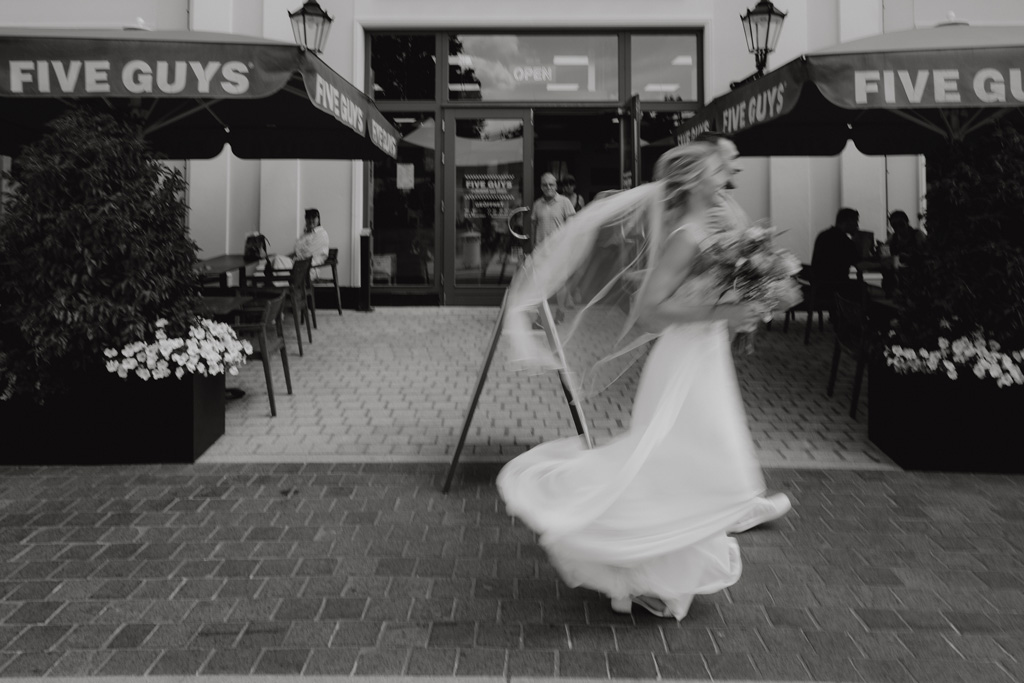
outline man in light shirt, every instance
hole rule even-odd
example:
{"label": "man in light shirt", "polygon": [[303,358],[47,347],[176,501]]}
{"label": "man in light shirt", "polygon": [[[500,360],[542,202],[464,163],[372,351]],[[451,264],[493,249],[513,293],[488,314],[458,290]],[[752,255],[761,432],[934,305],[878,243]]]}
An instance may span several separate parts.
{"label": "man in light shirt", "polygon": [[273,270],[288,270],[292,268],[295,260],[299,260],[307,258],[311,258],[311,268],[310,275],[311,279],[317,279],[316,271],[311,269],[324,263],[328,255],[329,247],[329,237],[326,231],[320,224],[320,214],[318,209],[310,208],[305,211],[305,226],[303,234],[296,240],[293,255],[276,255],[271,262]]}
{"label": "man in light shirt", "polygon": [[542,196],[534,202],[532,213],[532,219],[534,242],[534,247],[539,246],[545,239],[562,225],[575,211],[569,199],[557,192],[557,181],[554,175],[548,172],[543,174],[540,179],[540,187]]}

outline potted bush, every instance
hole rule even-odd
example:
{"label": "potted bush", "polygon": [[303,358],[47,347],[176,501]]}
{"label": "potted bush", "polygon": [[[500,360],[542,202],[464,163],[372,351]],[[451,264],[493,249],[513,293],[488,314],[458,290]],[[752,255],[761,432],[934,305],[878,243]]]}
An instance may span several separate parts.
{"label": "potted bush", "polygon": [[224,432],[224,374],[244,361],[245,350],[228,327],[196,318],[196,246],[187,233],[184,177],[163,164],[147,148],[137,127],[107,114],[77,108],[52,123],[52,131],[13,160],[0,225],[0,412],[5,426],[4,463],[193,461]]}
{"label": "potted bush", "polygon": [[928,158],[928,240],[902,271],[896,299],[900,312],[882,354],[872,365],[869,386],[869,437],[897,462],[912,469],[1006,472],[1024,472],[1015,437],[1017,420],[1024,409],[1024,160],[1024,135],[1009,115],[1003,121],[973,134],[966,143],[960,142]]}

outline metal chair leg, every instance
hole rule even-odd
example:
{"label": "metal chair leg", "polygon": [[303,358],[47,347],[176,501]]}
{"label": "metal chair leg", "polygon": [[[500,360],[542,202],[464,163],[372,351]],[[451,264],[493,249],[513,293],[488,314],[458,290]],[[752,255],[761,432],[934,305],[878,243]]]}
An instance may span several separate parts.
{"label": "metal chair leg", "polygon": [[312,343],[312,326],[311,321],[313,317],[311,310],[304,301],[304,308],[302,312],[307,330],[309,343]]}
{"label": "metal chair leg", "polygon": [[261,333],[259,337],[259,342],[267,387],[270,406],[272,416],[276,416],[276,405],[274,396],[272,376],[270,365],[270,361],[268,349],[269,345],[265,333]]}
{"label": "metal chair leg", "polygon": [[850,414],[851,418],[856,419],[859,395],[861,388],[864,370],[866,363],[866,351],[862,349],[858,355],[853,387]]}
{"label": "metal chair leg", "polygon": [[336,296],[337,308],[339,315],[342,315],[342,305],[338,278],[337,267],[333,265],[331,266],[332,274],[332,279],[334,290]]}
{"label": "metal chair leg", "polygon": [[836,381],[841,352],[841,346],[838,340],[835,342],[830,374],[827,386],[827,396],[832,397],[834,393],[834,389]]}
{"label": "metal chair leg", "polygon": [[306,294],[305,292],[307,308],[309,309],[313,327],[318,329],[316,317],[316,310],[315,291],[311,279],[307,284]]}
{"label": "metal chair leg", "polygon": [[291,294],[291,301],[292,313],[297,336],[297,342],[300,356],[304,356],[301,329],[301,318],[302,312],[299,306],[297,293],[293,291]]}

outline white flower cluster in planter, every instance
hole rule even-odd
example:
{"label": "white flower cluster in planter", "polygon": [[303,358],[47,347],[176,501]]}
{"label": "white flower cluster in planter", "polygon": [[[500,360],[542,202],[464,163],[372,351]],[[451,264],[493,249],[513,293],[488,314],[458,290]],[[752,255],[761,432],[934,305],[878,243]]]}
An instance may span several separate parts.
{"label": "white flower cluster in planter", "polygon": [[107,359],[106,369],[125,379],[132,371],[143,380],[167,378],[173,373],[179,379],[186,374],[211,375],[225,374],[237,375],[239,365],[244,363],[253,350],[249,340],[239,340],[230,325],[203,318],[197,318],[196,324],[190,327],[188,339],[169,338],[164,330],[168,321],[162,318],[156,322],[156,341],[148,344],[142,341],[130,343],[120,350],[109,348],[103,352]]}
{"label": "white flower cluster in planter", "polygon": [[944,374],[951,379],[957,379],[961,370],[970,371],[980,379],[993,378],[999,388],[1024,384],[1024,373],[1021,368],[1024,363],[1024,351],[1020,350],[1004,353],[997,342],[985,339],[983,333],[979,332],[972,336],[959,338],[951,342],[944,338],[938,339],[938,350],[906,348],[898,345],[886,346],[884,353],[887,364],[900,374]]}

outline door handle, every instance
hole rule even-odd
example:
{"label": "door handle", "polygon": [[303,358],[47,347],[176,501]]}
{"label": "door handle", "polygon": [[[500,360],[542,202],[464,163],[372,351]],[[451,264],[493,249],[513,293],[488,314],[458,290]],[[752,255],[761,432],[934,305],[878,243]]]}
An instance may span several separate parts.
{"label": "door handle", "polygon": [[507,218],[507,226],[510,233],[515,237],[521,240],[529,239],[528,235],[517,233],[512,226],[512,220],[515,215],[531,211],[531,207],[521,206],[511,211]]}

